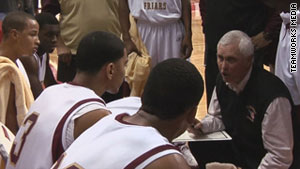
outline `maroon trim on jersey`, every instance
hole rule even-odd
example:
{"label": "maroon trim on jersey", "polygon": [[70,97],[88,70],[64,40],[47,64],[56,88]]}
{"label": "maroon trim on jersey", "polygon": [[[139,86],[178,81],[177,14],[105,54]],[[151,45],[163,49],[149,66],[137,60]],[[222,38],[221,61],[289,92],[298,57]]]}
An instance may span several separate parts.
{"label": "maroon trim on jersey", "polygon": [[159,146],[150,150],[147,152],[143,154],[127,165],[124,169],[131,169],[135,168],[149,158],[154,155],[163,151],[171,149],[174,149],[178,151],[178,150],[175,146],[167,144],[165,145]]}
{"label": "maroon trim on jersey", "polygon": [[53,163],[58,160],[60,156],[64,151],[62,144],[62,131],[65,123],[68,118],[72,113],[73,111],[83,104],[87,103],[88,102],[99,102],[105,105],[105,102],[102,100],[98,98],[89,98],[91,99],[86,99],[81,101],[77,103],[67,111],[67,112],[60,121],[57,126],[55,130],[52,142],[52,159]]}
{"label": "maroon trim on jersey", "polygon": [[135,124],[131,123],[123,120],[123,119],[125,116],[129,116],[129,114],[125,113],[123,113],[118,115],[115,117],[115,121],[116,120],[121,123],[129,125],[137,125]]}
{"label": "maroon trim on jersey", "polygon": [[10,138],[8,132],[4,126],[1,126],[5,137],[10,141],[12,140]]}

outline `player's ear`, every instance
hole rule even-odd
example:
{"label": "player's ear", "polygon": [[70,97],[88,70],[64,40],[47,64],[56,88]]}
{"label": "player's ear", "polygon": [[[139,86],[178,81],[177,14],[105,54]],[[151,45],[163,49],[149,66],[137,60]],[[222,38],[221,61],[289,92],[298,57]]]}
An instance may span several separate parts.
{"label": "player's ear", "polygon": [[111,62],[107,64],[105,68],[107,78],[110,80],[114,77],[113,76],[115,69],[115,64],[112,62]]}
{"label": "player's ear", "polygon": [[11,29],[9,32],[9,36],[14,39],[17,39],[19,35],[18,33],[20,33],[15,29]]}

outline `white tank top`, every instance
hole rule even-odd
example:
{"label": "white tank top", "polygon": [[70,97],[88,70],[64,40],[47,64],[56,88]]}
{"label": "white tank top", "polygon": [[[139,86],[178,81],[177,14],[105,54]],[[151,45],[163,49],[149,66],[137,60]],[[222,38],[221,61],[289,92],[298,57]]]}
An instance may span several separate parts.
{"label": "white tank top", "polygon": [[182,7],[181,0],[128,0],[128,3],[131,15],[140,22],[144,21],[149,23],[158,24],[169,23],[177,21],[182,16],[181,11]]}
{"label": "white tank top", "polygon": [[17,58],[16,63],[19,69],[23,75],[25,79],[29,86],[30,87],[31,87],[30,83],[26,70],[23,65],[21,61],[18,59]]}
{"label": "white tank top", "polygon": [[38,72],[39,80],[42,84],[44,82],[46,70],[46,64],[49,64],[45,62],[48,60],[47,59],[47,54],[46,52],[43,56],[42,54],[42,61],[36,52],[35,54],[34,52],[34,56],[38,64],[39,69]]}
{"label": "white tank top", "polygon": [[78,168],[93,169],[97,168],[106,169],[141,169],[160,157],[170,154],[176,153],[181,154],[173,145],[169,143],[167,139],[160,134],[155,128],[135,125],[127,123],[121,119],[129,114],[120,114],[116,116],[110,115],[105,117],[99,121],[92,127],[90,128],[77,139],[73,143],[67,150],[56,164],[52,167],[53,169],[57,167],[61,169],[76,163]]}
{"label": "white tank top", "polygon": [[92,104],[97,104],[98,106],[94,109],[106,109],[104,101],[90,89],[65,83],[52,86],[45,89],[32,105],[25,119],[16,136],[11,152],[7,166],[7,169],[17,168],[21,169],[49,169],[60,155],[67,147],[63,146],[64,139],[63,133],[66,133],[66,127],[72,117],[76,116],[79,111]]}
{"label": "white tank top", "polygon": [[132,115],[134,114],[140,109],[141,105],[141,98],[139,97],[129,96],[131,97],[126,97],[116,100],[112,101],[108,103],[107,102],[107,107],[111,112],[112,114],[116,115],[121,114],[126,112],[127,113],[130,115]]}

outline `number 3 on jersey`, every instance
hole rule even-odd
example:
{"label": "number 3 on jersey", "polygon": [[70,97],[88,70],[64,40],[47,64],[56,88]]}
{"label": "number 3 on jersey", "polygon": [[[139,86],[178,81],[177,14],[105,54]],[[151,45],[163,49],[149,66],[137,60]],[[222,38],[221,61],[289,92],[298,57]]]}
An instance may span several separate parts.
{"label": "number 3 on jersey", "polygon": [[17,162],[21,153],[23,146],[26,140],[27,135],[28,135],[35,124],[38,118],[39,114],[40,113],[33,112],[31,115],[26,118],[20,129],[19,129],[21,133],[20,137],[16,137],[14,143],[13,143],[10,155],[10,162],[15,165]]}

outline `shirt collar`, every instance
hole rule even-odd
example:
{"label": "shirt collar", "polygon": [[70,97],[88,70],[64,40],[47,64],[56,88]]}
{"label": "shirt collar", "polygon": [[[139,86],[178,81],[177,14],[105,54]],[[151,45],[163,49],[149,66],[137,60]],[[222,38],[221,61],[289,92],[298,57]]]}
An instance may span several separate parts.
{"label": "shirt collar", "polygon": [[226,82],[226,85],[237,94],[239,94],[245,87],[250,77],[252,70],[252,65],[246,75],[241,82],[236,85],[232,84]]}

